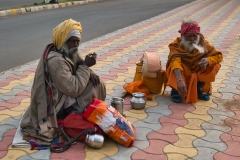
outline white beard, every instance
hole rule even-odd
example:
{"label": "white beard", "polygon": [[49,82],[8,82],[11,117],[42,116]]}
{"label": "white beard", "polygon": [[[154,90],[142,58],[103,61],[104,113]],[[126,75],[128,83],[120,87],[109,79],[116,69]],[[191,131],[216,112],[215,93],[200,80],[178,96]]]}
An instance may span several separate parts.
{"label": "white beard", "polygon": [[201,53],[205,52],[204,51],[204,48],[202,46],[198,45],[200,40],[200,36],[198,34],[197,39],[198,40],[192,41],[186,41],[185,37],[184,36],[181,38],[181,42],[180,43],[184,48],[187,52],[191,53],[196,49]]}
{"label": "white beard", "polygon": [[73,48],[69,49],[66,43],[62,46],[62,47],[60,51],[60,52],[65,54],[74,64],[75,66],[76,64],[79,60],[80,59],[78,53],[78,47]]}
{"label": "white beard", "polygon": [[193,42],[193,46],[201,53],[204,53],[204,48],[203,47],[198,45],[194,43]]}

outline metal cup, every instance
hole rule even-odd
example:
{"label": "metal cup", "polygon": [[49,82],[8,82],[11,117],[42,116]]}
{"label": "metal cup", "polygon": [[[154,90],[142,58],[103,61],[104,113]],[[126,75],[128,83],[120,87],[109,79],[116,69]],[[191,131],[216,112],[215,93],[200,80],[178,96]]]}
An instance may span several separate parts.
{"label": "metal cup", "polygon": [[123,114],[123,103],[124,99],[119,97],[113,97],[111,101],[111,106],[115,108],[122,116]]}
{"label": "metal cup", "polygon": [[86,141],[85,139],[86,144],[94,148],[101,148],[103,145],[104,141],[104,137],[102,135],[94,133],[95,134],[87,134],[86,137]]}

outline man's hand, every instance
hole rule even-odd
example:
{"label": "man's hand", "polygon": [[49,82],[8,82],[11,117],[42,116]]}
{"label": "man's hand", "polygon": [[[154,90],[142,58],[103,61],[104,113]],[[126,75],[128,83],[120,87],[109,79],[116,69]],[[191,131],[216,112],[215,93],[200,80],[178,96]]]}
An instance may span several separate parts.
{"label": "man's hand", "polygon": [[201,69],[205,70],[209,63],[208,59],[206,58],[202,58],[199,63],[198,63],[201,68]]}
{"label": "man's hand", "polygon": [[178,79],[177,82],[178,92],[180,96],[184,99],[187,95],[187,88],[184,80],[182,79]]}
{"label": "man's hand", "polygon": [[98,75],[96,75],[91,69],[90,74],[90,79],[89,79],[93,84],[94,87],[98,86],[100,84],[100,80]]}
{"label": "man's hand", "polygon": [[177,83],[177,89],[179,94],[182,98],[183,102],[184,101],[186,96],[187,96],[187,88],[185,82],[182,77],[181,72],[181,70],[177,68],[175,70],[174,68],[174,73],[176,77]]}
{"label": "man's hand", "polygon": [[78,62],[77,60],[78,64],[79,65],[85,65],[85,63],[83,59],[79,57]]}
{"label": "man's hand", "polygon": [[85,61],[85,65],[89,67],[90,67],[96,64],[96,62],[97,54],[95,53],[91,53],[87,55],[86,54]]}

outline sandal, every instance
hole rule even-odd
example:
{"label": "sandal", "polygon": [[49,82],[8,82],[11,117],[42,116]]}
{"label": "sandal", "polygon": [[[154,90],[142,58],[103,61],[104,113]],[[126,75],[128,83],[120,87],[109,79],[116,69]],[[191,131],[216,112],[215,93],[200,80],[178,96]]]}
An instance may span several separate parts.
{"label": "sandal", "polygon": [[207,101],[210,100],[210,95],[208,93],[204,93],[201,89],[198,89],[198,99],[201,100]]}
{"label": "sandal", "polygon": [[181,103],[182,102],[182,98],[181,97],[175,89],[172,89],[171,94],[171,101],[177,103]]}
{"label": "sandal", "polygon": [[201,100],[207,101],[210,100],[210,95],[206,93],[201,94],[203,95],[198,95],[198,99]]}
{"label": "sandal", "polygon": [[197,87],[198,99],[201,100],[207,101],[210,100],[210,95],[208,93],[204,93],[201,88],[202,88],[202,86],[206,83],[204,82],[200,82],[200,80],[197,84]]}

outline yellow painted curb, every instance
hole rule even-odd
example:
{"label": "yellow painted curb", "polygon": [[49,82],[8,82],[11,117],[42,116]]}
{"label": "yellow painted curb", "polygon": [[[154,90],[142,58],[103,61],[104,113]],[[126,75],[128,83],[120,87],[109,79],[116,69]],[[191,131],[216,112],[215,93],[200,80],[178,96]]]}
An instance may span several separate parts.
{"label": "yellow painted curb", "polygon": [[14,10],[11,10],[11,14],[13,15],[17,14],[17,13],[16,9],[12,9]]}

